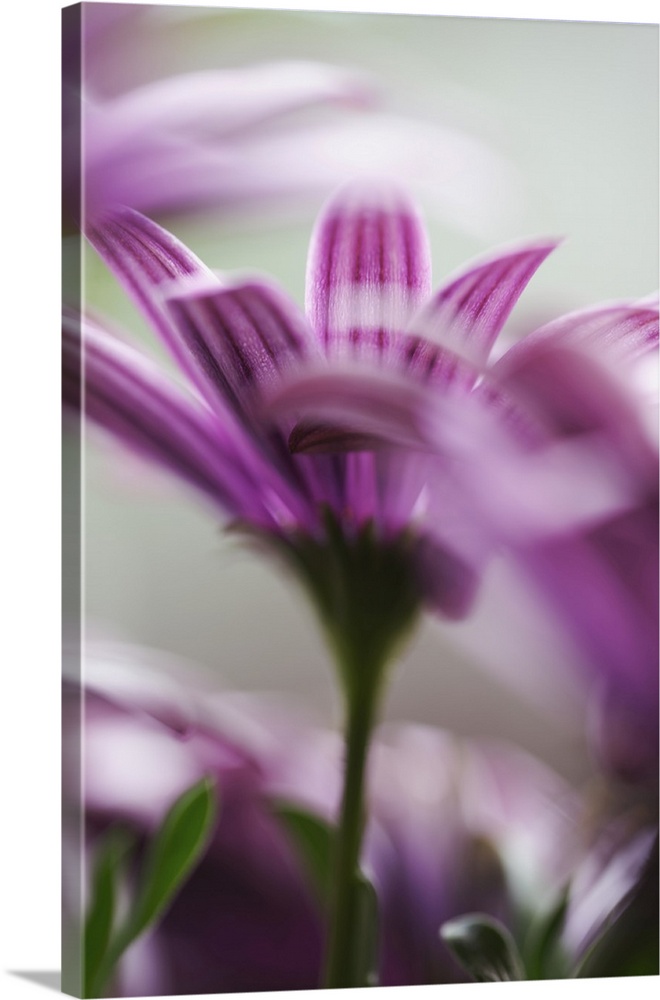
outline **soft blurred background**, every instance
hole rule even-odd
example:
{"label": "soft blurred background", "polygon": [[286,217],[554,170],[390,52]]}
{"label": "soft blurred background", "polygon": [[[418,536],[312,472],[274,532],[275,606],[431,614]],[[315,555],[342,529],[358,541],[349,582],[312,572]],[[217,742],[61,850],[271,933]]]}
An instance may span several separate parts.
{"label": "soft blurred background", "polygon": [[[386,111],[459,133],[474,155],[475,173],[466,185],[467,202],[452,209],[425,184],[416,191],[429,224],[436,282],[470,257],[502,242],[537,234],[566,236],[565,242],[534,278],[504,333],[512,340],[555,315],[605,299],[644,297],[657,286],[658,150],[657,27],[641,25],[544,22],[424,16],[144,7],[137,19],[110,23],[93,70],[96,90],[108,98],[130,87],[177,72],[244,65],[282,59],[319,60],[372,73]],[[290,580],[232,540],[180,489],[102,443],[89,432],[84,463],[84,564],[85,624],[88,635],[114,636],[172,652],[216,671],[230,687],[283,691],[310,705],[327,721],[338,719],[330,664],[306,601]],[[435,723],[461,733],[508,737],[538,754],[576,782],[590,771],[583,726],[584,699],[573,666],[578,651],[505,561],[490,566],[475,615],[458,626],[426,620],[394,673],[385,711],[386,717]],[[213,268],[269,271],[302,305],[307,244],[317,205],[310,197],[296,211],[232,212],[158,217]],[[152,334],[91,250],[85,258],[86,304],[116,320],[155,354],[162,354]],[[482,143],[484,171],[478,170]]]}

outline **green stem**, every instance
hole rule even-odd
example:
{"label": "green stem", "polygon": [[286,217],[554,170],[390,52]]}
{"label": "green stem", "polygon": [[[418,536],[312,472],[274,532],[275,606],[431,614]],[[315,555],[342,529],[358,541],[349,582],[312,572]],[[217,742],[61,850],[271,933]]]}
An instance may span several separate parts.
{"label": "green stem", "polygon": [[355,981],[354,956],[358,937],[357,876],[364,821],[363,799],[365,766],[375,707],[375,691],[363,697],[351,699],[348,709],[346,740],[346,762],[343,794],[336,846],[332,904],[325,978],[325,987],[334,988],[366,985]]}

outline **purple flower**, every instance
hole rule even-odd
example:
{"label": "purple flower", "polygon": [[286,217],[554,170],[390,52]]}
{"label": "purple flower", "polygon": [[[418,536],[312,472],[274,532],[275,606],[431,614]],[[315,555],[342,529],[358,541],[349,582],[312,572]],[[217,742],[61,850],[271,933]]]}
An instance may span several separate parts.
{"label": "purple flower", "polygon": [[649,395],[657,371],[658,311],[657,299],[634,304],[614,303],[568,316],[525,339],[493,368],[493,378],[534,414],[554,438],[568,440],[584,434],[605,441],[634,500],[626,511],[617,512],[582,531],[570,531],[516,551],[522,566],[554,608],[581,650],[586,667],[597,683],[592,732],[601,760],[618,775],[632,780],[657,780],[658,752],[658,454],[654,412]]}
{"label": "purple flower", "polygon": [[[312,586],[332,574],[325,560],[333,534],[328,515],[350,546],[366,531],[373,531],[382,552],[395,553],[400,571],[442,615],[458,619],[469,611],[485,558],[507,530],[534,536],[576,519],[591,519],[605,505],[623,502],[601,469],[582,464],[579,493],[566,491],[566,476],[577,473],[574,452],[522,446],[521,414],[500,394],[476,385],[488,352],[525,285],[553,247],[553,241],[536,241],[503,250],[466,268],[431,295],[430,259],[425,231],[409,200],[391,187],[357,185],[342,192],[324,209],[312,241],[307,276],[307,319],[281,289],[260,278],[228,286],[171,235],[131,209],[107,213],[90,232],[91,241],[148,317],[196,392],[187,395],[153,365],[92,321],[84,322],[85,412],[96,422],[141,453],[179,475],[219,508],[283,551]],[[74,403],[80,376],[80,344],[74,321],[65,320],[65,386]],[[370,578],[355,583],[371,587],[383,569],[372,565]],[[490,492],[477,507],[476,484]],[[316,591],[322,605],[337,596]],[[305,409],[319,410],[306,419]]]}
{"label": "purple flower", "polygon": [[[174,798],[204,773],[217,778],[221,805],[218,825],[208,851],[153,933],[135,945],[123,961],[117,986],[122,995],[316,988],[322,959],[323,917],[319,897],[274,808],[283,801],[334,822],[341,780],[341,745],[338,735],[318,728],[272,700],[220,690],[185,665],[185,684],[179,666],[140,651],[111,647],[91,651],[82,717],[77,685],[65,686],[65,812],[75,830],[75,817],[83,810],[87,858],[94,853],[97,838],[113,823],[128,826],[145,842]],[[572,875],[576,878],[565,939],[568,956],[575,958],[634,881],[648,845],[648,829],[610,844],[608,859],[585,848],[582,801],[552,771],[520,752],[488,741],[471,744],[425,726],[391,726],[374,744],[369,773],[369,818],[362,864],[377,889],[381,925],[380,980],[383,985],[453,982],[466,979],[437,936],[440,923],[471,910],[492,914],[514,929],[521,914],[550,902]],[[80,718],[85,726],[84,788],[79,802],[78,755]],[[73,864],[64,886],[77,884]]]}

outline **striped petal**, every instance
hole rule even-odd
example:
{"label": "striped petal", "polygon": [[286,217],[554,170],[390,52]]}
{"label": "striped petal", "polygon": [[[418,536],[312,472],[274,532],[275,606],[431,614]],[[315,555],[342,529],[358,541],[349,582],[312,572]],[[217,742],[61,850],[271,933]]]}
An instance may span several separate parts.
{"label": "striped petal", "polygon": [[208,289],[220,287],[220,280],[187,247],[171,234],[138,212],[124,208],[107,213],[88,228],[87,234],[92,244],[123,286],[153,323],[155,328],[181,367],[196,380],[197,371],[185,346],[179,338],[163,305],[164,294],[177,282],[202,285]]}
{"label": "striped petal", "polygon": [[[275,527],[275,517],[266,498],[277,492],[277,485],[246,439],[235,438],[217,419],[214,414],[185,395],[144,357],[94,324],[86,322],[82,334],[76,320],[66,315],[63,322],[63,383],[65,403],[71,408],[80,409],[97,424],[134,450],[187,482],[228,513],[264,527]],[[278,515],[284,511],[287,500],[280,498]]]}
{"label": "striped petal", "polygon": [[259,280],[208,293],[184,290],[167,298],[167,309],[178,334],[196,368],[196,379],[211,407],[222,413],[228,409],[252,438],[264,457],[292,487],[311,500],[337,506],[337,477],[333,460],[321,458],[301,463],[293,458],[286,442],[291,422],[282,427],[263,411],[262,402],[266,394],[314,350],[318,351],[305,320],[298,307],[273,285]]}
{"label": "striped petal", "polygon": [[296,306],[274,286],[262,281],[253,281],[209,292],[185,289],[167,297],[167,306],[179,335],[198,369],[198,381],[204,381],[207,399],[226,404],[243,419],[251,423],[254,407],[267,387],[278,381],[289,367],[307,356],[311,340],[304,318]]}
{"label": "striped petal", "polygon": [[535,348],[539,342],[549,340],[560,343],[603,351],[613,367],[620,363],[629,364],[657,349],[659,341],[659,313],[657,296],[649,296],[648,299],[606,303],[568,314],[547,324],[511,348],[498,364],[505,368],[511,360]]}
{"label": "striped petal", "polygon": [[308,260],[306,295],[307,312],[318,339],[328,355],[347,354],[370,357],[382,354],[387,348],[392,334],[403,329],[430,289],[430,258],[426,234],[417,213],[407,198],[391,186],[367,185],[363,182],[344,189],[329,202],[318,221],[312,238]]}
{"label": "striped petal", "polygon": [[[546,240],[501,250],[485,259],[477,261],[444,283],[412,321],[409,331],[468,363],[464,372],[474,371],[473,382],[478,371],[485,364],[492,346],[518,299],[536,270],[558,243]],[[442,377],[441,367],[437,365],[436,376]]]}
{"label": "striped petal", "polygon": [[657,450],[650,434],[645,409],[649,409],[647,377],[657,375],[658,309],[644,304],[620,303],[582,311],[562,318],[544,327],[517,344],[494,365],[489,374],[492,384],[508,394],[538,420],[548,436],[574,437],[578,434],[601,434],[613,454],[618,456],[622,472],[647,484],[656,480]]}

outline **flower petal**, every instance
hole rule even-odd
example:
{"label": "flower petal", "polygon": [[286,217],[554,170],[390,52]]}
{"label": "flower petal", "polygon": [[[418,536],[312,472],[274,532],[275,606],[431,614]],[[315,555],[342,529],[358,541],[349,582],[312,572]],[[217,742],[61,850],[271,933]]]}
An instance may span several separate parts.
{"label": "flower petal", "polygon": [[386,348],[391,334],[402,329],[430,289],[430,259],[426,235],[417,213],[407,198],[390,185],[368,184],[364,182],[344,189],[329,202],[318,221],[312,238],[308,260],[306,299],[307,311],[316,334],[328,354],[341,353],[379,355]]}
{"label": "flower petal", "polygon": [[485,259],[477,261],[445,283],[412,321],[409,330],[434,344],[445,348],[479,368],[486,362],[492,346],[520,295],[539,266],[557,245],[557,241],[546,240],[501,250]]}
{"label": "flower petal", "polygon": [[657,450],[650,438],[644,412],[645,400],[641,377],[649,364],[655,372],[658,341],[658,309],[632,303],[601,307],[573,314],[548,325],[517,344],[494,365],[490,372],[490,381],[536,418],[549,437],[599,433],[605,437],[612,453],[618,457],[623,473],[647,483],[656,480]]}
{"label": "flower petal", "polygon": [[246,518],[255,524],[273,526],[274,518],[262,499],[267,494],[258,458],[247,441],[234,440],[213,414],[183,394],[144,357],[94,324],[86,322],[82,334],[76,318],[64,316],[63,382],[65,401],[70,407],[79,408],[96,423],[138,452],[177,475],[232,515]]}
{"label": "flower petal", "polygon": [[139,139],[146,128],[151,132],[174,132],[208,140],[232,136],[299,110],[328,103],[362,104],[374,96],[365,76],[353,71],[313,62],[284,61],[250,66],[195,72],[165,78],[134,89],[104,105],[106,112],[111,113],[118,137]]}
{"label": "flower petal", "polygon": [[429,415],[433,412],[430,393],[422,386],[391,371],[366,367],[337,366],[332,368],[308,369],[304,374],[285,381],[269,395],[266,409],[274,415],[291,414],[297,416],[299,420],[290,437],[290,444],[296,452],[313,453],[317,451],[355,451],[351,444],[354,439],[360,451],[368,441],[373,449],[379,443],[421,449],[431,444]]}
{"label": "flower petal", "polygon": [[220,287],[220,280],[187,247],[171,234],[146,217],[131,209],[123,208],[105,214],[87,229],[88,238],[105,262],[153,323],[157,331],[181,367],[195,379],[197,373],[186,349],[179,339],[163,306],[163,294],[178,281],[184,280],[189,284],[198,283],[208,287]]}
{"label": "flower petal", "polygon": [[167,306],[181,339],[198,368],[198,381],[205,383],[205,394],[212,404],[220,399],[244,419],[251,421],[251,411],[266,387],[276,382],[291,364],[305,357],[308,352],[311,336],[301,312],[275,286],[262,281],[254,281],[212,291],[182,290],[167,297]]}
{"label": "flower petal", "polygon": [[614,366],[619,362],[631,363],[658,347],[659,335],[659,313],[657,296],[651,296],[643,300],[606,303],[565,315],[547,324],[515,345],[498,363],[504,367],[509,363],[504,359],[516,359],[519,353],[525,353],[540,341],[551,339],[556,343],[564,342],[569,345],[587,347],[604,352]]}

